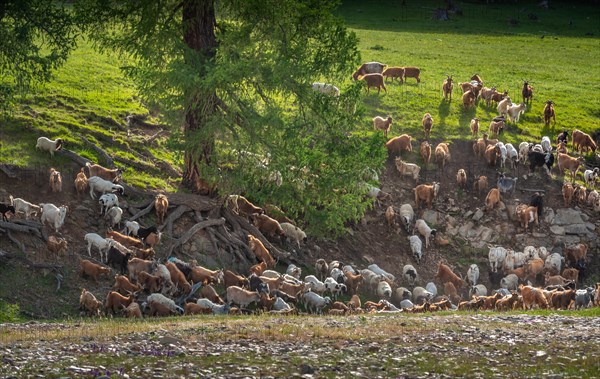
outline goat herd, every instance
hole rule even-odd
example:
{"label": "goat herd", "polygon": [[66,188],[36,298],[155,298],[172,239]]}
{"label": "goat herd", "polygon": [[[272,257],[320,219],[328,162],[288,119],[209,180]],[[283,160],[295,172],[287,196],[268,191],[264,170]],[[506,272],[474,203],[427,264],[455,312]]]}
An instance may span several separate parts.
{"label": "goat herd", "polygon": [[[154,259],[154,246],[160,242],[161,234],[156,226],[143,227],[135,221],[126,221],[123,232],[110,230],[120,225],[123,214],[117,194],[123,195],[125,189],[117,183],[122,171],[88,163],[73,181],[79,195],[88,189],[92,199],[99,193],[100,214],[106,218],[110,227],[104,237],[94,232],[85,234],[88,255],[92,257],[92,247],[98,250],[101,264],[85,259],[80,260],[80,275],[96,281],[111,274],[110,266],[118,270],[112,289],[101,303],[91,291],[83,289],[80,296],[80,310],[90,315],[122,313],[128,317],[210,313],[220,314],[258,310],[283,313],[297,313],[299,308],[311,313],[347,314],[359,312],[394,311],[421,312],[445,309],[505,309],[538,307],[563,309],[599,305],[600,286],[576,289],[580,271],[586,269],[588,247],[583,244],[566,247],[563,256],[557,253],[549,254],[544,247],[527,246],[521,253],[501,247],[489,248],[490,275],[499,279],[499,289],[491,292],[479,282],[479,267],[473,263],[466,274],[466,281],[440,261],[434,280],[423,287],[415,286],[421,279],[413,265],[404,265],[400,279],[373,264],[362,270],[336,261],[316,260],[315,274],[301,277],[302,269],[291,263],[284,274],[273,270],[277,263],[260,239],[249,234],[247,243],[259,263],[251,267],[246,276],[229,270],[213,270],[172,257],[162,263]],[[558,172],[570,171],[572,182],[564,182],[563,191],[566,207],[575,199],[582,204],[587,203],[600,211],[600,196],[595,189],[599,168],[584,171],[585,186],[574,183],[584,158],[568,156],[567,147],[569,133],[565,131],[558,136],[556,149],[552,148],[550,138],[545,136],[539,143],[522,142],[518,148],[487,137],[497,137],[507,121],[516,123],[533,95],[533,88],[525,81],[523,88],[523,103],[515,106],[505,92],[501,94],[494,88],[485,88],[481,79],[477,74],[470,82],[461,84],[465,109],[472,106],[480,97],[489,103],[497,100],[499,116],[492,120],[489,133],[476,140],[473,146],[474,154],[493,167],[514,169],[518,162],[528,162],[532,172],[538,167],[544,167],[549,175],[554,161],[553,150],[557,150]],[[299,246],[306,241],[306,234],[279,210],[257,207],[241,195],[227,196],[225,205],[240,216],[247,217],[268,238],[286,237]],[[9,204],[0,204],[3,220],[8,221],[7,214],[23,215],[27,220],[39,214],[42,224],[48,223],[58,235],[69,207],[46,203],[37,205],[20,198],[11,198]],[[420,81],[420,70],[415,67],[388,67],[377,62],[364,63],[353,75],[353,79],[364,79],[368,88],[373,86],[386,90],[383,78],[398,78],[402,83],[408,76]],[[437,233],[422,219],[416,219],[412,205],[407,203],[398,208],[389,205],[385,213],[386,221],[394,227],[398,218],[408,233],[416,231],[424,238],[426,250]],[[411,136],[405,134],[391,139],[385,145],[399,172],[418,181],[420,167],[399,157],[403,151],[412,152]],[[538,223],[538,215],[542,213],[543,197],[535,194],[530,204],[516,206],[517,217],[524,229],[531,223]],[[500,195],[514,192],[516,178],[501,177],[485,198],[485,206],[489,211],[500,202]],[[417,185],[414,189],[416,211],[423,202],[430,208],[440,190],[439,183]],[[596,144],[589,134],[576,130],[572,132],[573,149],[581,154],[589,150],[595,152]],[[442,172],[450,159],[450,145],[442,142],[433,149],[435,161]],[[155,197],[154,204],[158,225],[164,222],[169,204],[167,196],[160,194]],[[40,137],[35,147],[53,153],[62,148],[63,140]],[[409,244],[416,262],[420,264],[423,248],[419,235],[409,235]],[[68,248],[65,238],[49,236],[48,251],[57,254]],[[386,138],[392,124],[392,117],[373,118],[374,129],[384,131]],[[420,156],[425,167],[431,162],[432,147],[427,140],[420,145]],[[339,89],[329,84],[313,82],[313,89],[334,96],[339,95]],[[50,185],[54,192],[62,191],[61,173],[51,168]],[[472,179],[474,188],[480,192],[487,191],[488,183],[485,175]],[[367,185],[369,195],[378,200],[391,197],[375,186]],[[435,122],[427,112],[421,121],[427,139]],[[543,113],[547,125],[555,116],[553,103],[549,100]],[[448,76],[443,85],[444,97],[452,99],[452,78]],[[468,180],[465,169],[457,171],[457,184],[464,188]],[[476,138],[479,132],[479,118],[471,121],[471,135]],[[351,298],[346,302],[336,300],[341,294]],[[359,293],[374,300],[362,302]],[[444,296],[438,293],[437,285],[443,287]],[[561,271],[563,261],[570,266]]]}

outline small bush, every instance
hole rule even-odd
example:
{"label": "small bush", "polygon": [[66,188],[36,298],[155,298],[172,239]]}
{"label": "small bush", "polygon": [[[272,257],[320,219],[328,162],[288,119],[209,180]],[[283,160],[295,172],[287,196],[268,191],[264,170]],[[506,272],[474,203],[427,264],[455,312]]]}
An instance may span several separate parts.
{"label": "small bush", "polygon": [[10,304],[0,300],[0,323],[9,322],[14,322],[19,320],[19,316],[20,308],[18,304]]}

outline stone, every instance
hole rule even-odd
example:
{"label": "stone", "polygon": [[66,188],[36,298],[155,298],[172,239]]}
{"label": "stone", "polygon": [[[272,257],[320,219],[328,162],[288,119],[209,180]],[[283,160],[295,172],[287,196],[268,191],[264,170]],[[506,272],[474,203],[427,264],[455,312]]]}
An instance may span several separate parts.
{"label": "stone", "polygon": [[474,224],[474,223],[470,221],[466,223],[459,227],[459,234],[463,237],[467,237],[468,232],[473,228]]}
{"label": "stone", "polygon": [[543,217],[542,218],[544,223],[551,224],[554,222],[555,214],[554,210],[552,208],[548,208],[544,207],[543,213]]}
{"label": "stone", "polygon": [[563,235],[565,234],[565,230],[564,227],[556,225],[552,225],[550,228],[550,231],[554,234],[559,235]]}
{"label": "stone", "polygon": [[466,212],[463,217],[466,218],[468,218],[472,216],[473,214],[474,213],[470,210]]}
{"label": "stone", "polygon": [[475,221],[479,221],[484,215],[484,214],[483,210],[479,208],[479,210],[478,208],[472,218]]}
{"label": "stone", "polygon": [[575,209],[569,208],[561,208],[557,210],[554,220],[554,224],[561,225],[583,224],[583,220],[581,217],[581,213]]}
{"label": "stone", "polygon": [[494,231],[490,228],[484,226],[480,228],[480,231],[479,236],[481,241],[487,242],[491,242],[494,236]]}
{"label": "stone", "polygon": [[566,225],[564,226],[565,234],[571,234],[582,235],[587,234],[588,230],[588,229],[585,224],[581,223],[577,223],[577,224]]}
{"label": "stone", "polygon": [[585,224],[587,228],[591,231],[595,231],[596,227],[595,224],[588,222],[585,223]]}
{"label": "stone", "polygon": [[422,219],[425,220],[428,225],[438,225],[442,223],[443,219],[444,216],[437,212],[432,210],[425,210],[422,215]]}

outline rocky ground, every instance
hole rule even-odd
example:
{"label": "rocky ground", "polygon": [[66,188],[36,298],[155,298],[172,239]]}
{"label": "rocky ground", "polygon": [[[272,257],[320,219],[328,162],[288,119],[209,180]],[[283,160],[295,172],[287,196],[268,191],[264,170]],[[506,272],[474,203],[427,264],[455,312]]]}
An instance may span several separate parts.
{"label": "rocky ground", "polygon": [[190,377],[235,378],[279,377],[326,378],[366,377],[371,378],[406,377],[490,377],[509,378],[530,377],[573,378],[596,377],[600,376],[600,325],[597,318],[555,314],[543,316],[520,314],[464,314],[457,315],[372,315],[344,317],[266,316],[227,320],[213,317],[186,318],[138,323],[72,323],[44,324],[33,322],[19,325],[1,324],[0,343],[0,378],[59,378],[74,377],[135,378],[146,377],[185,378]]}

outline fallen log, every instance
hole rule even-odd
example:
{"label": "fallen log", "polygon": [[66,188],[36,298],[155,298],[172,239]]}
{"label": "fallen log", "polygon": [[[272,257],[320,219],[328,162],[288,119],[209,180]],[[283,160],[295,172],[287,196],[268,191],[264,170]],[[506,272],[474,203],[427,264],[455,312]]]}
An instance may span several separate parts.
{"label": "fallen log", "polygon": [[32,234],[39,238],[42,238],[41,229],[41,223],[39,227],[27,225],[21,225],[16,223],[10,222],[0,221],[0,228],[8,230]]}

